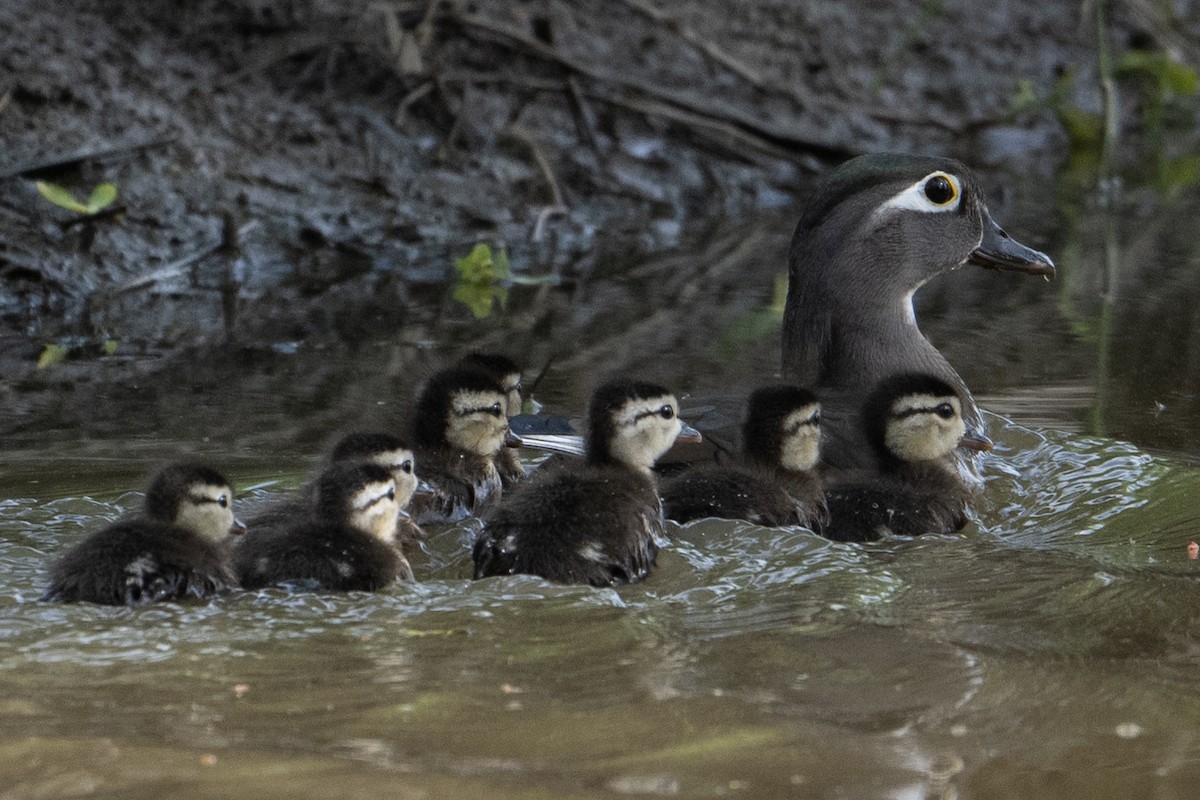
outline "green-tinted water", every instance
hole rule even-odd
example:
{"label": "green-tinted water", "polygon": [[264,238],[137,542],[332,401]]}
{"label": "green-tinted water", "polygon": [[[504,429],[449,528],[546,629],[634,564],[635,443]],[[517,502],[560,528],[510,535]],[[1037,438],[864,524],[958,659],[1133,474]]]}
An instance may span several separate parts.
{"label": "green-tinted water", "polygon": [[[1188,463],[1200,451],[1190,345],[1197,333],[1168,314],[1188,315],[1198,271],[1190,251],[1174,249],[1175,229],[1161,226],[1157,246],[1131,260],[1115,315],[1106,318],[1079,280],[1091,252],[1085,236],[1061,283],[1048,286],[1004,276],[958,274],[928,287],[923,324],[995,411],[987,491],[974,521],[961,535],[859,545],[832,544],[807,532],[712,521],[679,528],[649,582],[615,591],[553,586],[532,578],[467,581],[471,524],[439,532],[413,560],[419,582],[375,594],[336,596],[276,590],[234,594],[213,602],[132,610],[39,604],[47,563],[91,529],[137,504],[148,461],[181,450],[208,455],[257,498],[299,482],[328,435],[324,420],[385,402],[371,365],[387,362],[391,351],[358,353],[352,369],[365,376],[346,395],[282,397],[252,381],[204,409],[180,398],[130,420],[126,437],[94,440],[65,424],[52,453],[33,444],[9,455],[0,471],[0,666],[0,798],[127,797],[607,797],[623,795],[706,797],[1067,798],[1192,797],[1200,774],[1200,703],[1193,682],[1200,659],[1200,575],[1185,546],[1200,534],[1200,473]],[[770,374],[777,360],[773,334],[757,337],[787,225],[770,220],[760,248],[746,253],[707,239],[705,268],[682,274],[700,256],[676,257],[576,291],[571,302],[596,314],[559,315],[530,351],[531,362],[573,343],[540,395],[554,406],[574,406],[597,362],[632,364],[692,391],[691,405]],[[520,298],[513,316],[496,325],[520,331]],[[1142,289],[1156,282],[1175,300]],[[1057,256],[1056,242],[1034,242]]]}

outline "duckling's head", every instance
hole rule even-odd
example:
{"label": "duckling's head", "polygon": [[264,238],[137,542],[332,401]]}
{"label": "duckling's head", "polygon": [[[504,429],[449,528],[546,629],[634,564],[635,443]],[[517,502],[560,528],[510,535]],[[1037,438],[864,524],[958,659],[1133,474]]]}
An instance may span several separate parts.
{"label": "duckling's head", "polygon": [[456,366],[441,371],[435,374],[419,397],[414,418],[413,439],[418,447],[452,447],[487,457],[494,457],[503,446],[509,429],[505,413],[506,397],[500,384],[491,374],[476,368]]}
{"label": "duckling's head", "polygon": [[907,297],[932,277],[968,262],[990,268],[1053,276],[1053,263],[1046,255],[1012,240],[990,217],[980,185],[963,163],[952,159],[887,153],[864,155],[846,162],[827,176],[803,212],[793,238],[790,260],[793,284],[806,273],[821,273],[827,280],[841,285],[842,295],[851,303],[868,304],[873,300],[888,303]]}
{"label": "duckling's head", "polygon": [[229,535],[239,535],[245,532],[245,525],[235,518],[233,511],[233,493],[230,483],[219,473],[204,465],[192,463],[177,463],[168,466],[159,472],[151,482],[145,498],[145,512],[148,517],[184,528],[210,541],[219,542]]}
{"label": "duckling's head", "polygon": [[328,467],[317,480],[317,516],[325,522],[347,524],[386,542],[394,541],[400,507],[396,500],[395,482],[389,469],[377,464],[361,462],[340,462]]}
{"label": "duckling's head", "polygon": [[885,379],[871,394],[863,409],[864,419],[870,440],[886,461],[911,463],[933,461],[948,457],[962,441],[965,431],[961,399],[949,384],[935,376],[920,374],[902,374]]}
{"label": "duckling's head", "polygon": [[748,399],[746,419],[743,428],[744,451],[747,458],[755,463],[800,472],[814,469],[819,458],[821,406],[814,394],[806,389],[790,385],[779,385],[756,389]]}
{"label": "duckling's head", "polygon": [[601,386],[593,393],[588,412],[587,460],[594,464],[620,464],[648,472],[654,464],[672,445],[683,429],[678,414],[678,401],[669,391],[659,385],[631,380],[615,380]]}
{"label": "duckling's head", "polygon": [[469,353],[458,361],[459,366],[474,367],[483,370],[499,381],[506,396],[506,416],[511,417],[521,414],[522,409],[522,379],[520,365],[500,353]]}
{"label": "duckling's head", "polygon": [[336,443],[331,455],[331,462],[363,462],[376,464],[390,470],[396,486],[396,501],[400,508],[406,507],[416,489],[417,481],[413,451],[402,438],[384,432],[357,432],[346,435]]}

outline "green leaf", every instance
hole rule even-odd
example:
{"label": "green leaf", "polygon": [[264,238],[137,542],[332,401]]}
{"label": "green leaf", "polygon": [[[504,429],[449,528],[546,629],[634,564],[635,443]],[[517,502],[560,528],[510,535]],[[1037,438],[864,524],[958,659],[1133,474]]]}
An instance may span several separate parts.
{"label": "green leaf", "polygon": [[108,339],[104,341],[102,348],[104,355],[109,356],[115,355],[118,349],[119,344],[117,340],[113,339]]}
{"label": "green leaf", "polygon": [[115,184],[109,182],[105,182],[97,185],[93,190],[87,202],[87,213],[93,215],[99,212],[113,203],[117,196],[117,188]]}
{"label": "green leaf", "polygon": [[60,344],[52,343],[45,346],[38,360],[37,369],[44,369],[64,361],[69,351],[67,347]]}
{"label": "green leaf", "polygon": [[490,315],[497,290],[495,286],[488,284],[473,283],[460,281],[456,287],[453,295],[454,299],[467,305],[477,319],[481,319]]}
{"label": "green leaf", "polygon": [[38,191],[45,199],[58,206],[73,213],[84,214],[88,213],[88,206],[79,202],[65,187],[49,182],[37,181],[35,184]]}

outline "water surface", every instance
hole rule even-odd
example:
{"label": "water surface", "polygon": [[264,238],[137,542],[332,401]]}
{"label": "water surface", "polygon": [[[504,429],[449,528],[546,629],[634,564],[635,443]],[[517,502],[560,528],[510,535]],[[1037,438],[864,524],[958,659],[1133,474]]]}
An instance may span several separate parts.
{"label": "water surface", "polygon": [[[998,447],[986,462],[987,489],[971,525],[960,534],[859,545],[830,543],[806,531],[710,520],[671,529],[673,542],[647,583],[615,590],[555,586],[534,578],[468,580],[473,523],[439,531],[412,560],[420,582],[373,594],[327,595],[280,588],[139,610],[38,603],[49,561],[101,523],[137,506],[148,463],[181,451],[212,458],[256,501],[300,484],[340,415],[400,405],[372,368],[395,357],[394,345],[360,352],[350,367],[359,378],[317,397],[299,384],[291,395],[261,381],[227,387],[215,402],[162,398],[154,415],[131,417],[123,435],[95,438],[66,420],[49,448],[33,440],[8,452],[0,477],[0,798],[99,796],[602,797],[629,795],[706,797],[1067,798],[1191,797],[1200,775],[1200,583],[1186,544],[1200,534],[1195,326],[1189,321],[1200,287],[1194,235],[1170,223],[1197,209],[1186,197],[1122,228],[1118,289],[1092,266],[1101,260],[1093,216],[1021,237],[1061,258],[1058,284],[963,272],[930,285],[920,299],[922,324],[982,396]],[[597,365],[624,364],[679,387],[693,411],[722,408],[722,398],[775,370],[779,356],[769,308],[789,222],[771,217],[750,230],[712,232],[685,249],[600,276],[561,299],[514,296],[510,315],[479,327],[449,325],[446,341],[527,337],[531,364],[572,342],[537,392],[553,411],[577,408]],[[549,304],[549,333],[521,321],[537,303]],[[1017,201],[1004,219],[1011,231],[1036,213]]]}

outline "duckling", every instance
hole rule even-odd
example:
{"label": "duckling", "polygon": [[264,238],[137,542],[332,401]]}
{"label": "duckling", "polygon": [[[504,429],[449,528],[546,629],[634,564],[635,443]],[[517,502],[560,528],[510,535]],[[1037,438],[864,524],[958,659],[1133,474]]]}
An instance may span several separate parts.
{"label": "duckling", "polygon": [[[361,462],[379,464],[391,472],[396,483],[396,501],[401,510],[398,531],[398,540],[402,546],[424,539],[424,533],[412,520],[406,509],[417,486],[414,455],[410,447],[403,439],[390,433],[374,431],[349,433],[337,441],[330,453],[329,464]],[[294,494],[277,499],[255,512],[247,521],[249,529],[256,533],[271,530],[284,530],[298,525],[312,516],[316,499],[316,485],[310,483]]]}
{"label": "duckling", "polygon": [[410,564],[395,544],[399,508],[394,477],[387,468],[372,463],[339,462],[322,472],[316,484],[316,518],[289,529],[263,531],[246,536],[234,549],[234,565],[243,587],[252,589],[292,580],[315,582],[321,589],[337,591],[375,591],[397,580],[413,580]]}
{"label": "duckling", "polygon": [[[877,153],[852,159],[832,172],[817,189],[795,228],[789,256],[789,282],[782,333],[783,375],[814,390],[824,402],[822,459],[835,468],[878,467],[877,449],[868,445],[853,412],[878,381],[895,372],[925,372],[948,383],[960,399],[963,420],[969,432],[986,434],[985,424],[972,396],[957,372],[919,330],[912,303],[914,293],[930,279],[968,263],[992,269],[1024,272],[1049,278],[1055,273],[1050,257],[1019,243],[1000,228],[989,215],[981,186],[964,165],[951,159]],[[974,459],[963,459],[962,466],[970,477],[978,481]]]}
{"label": "duckling", "polygon": [[[521,368],[511,359],[501,354],[476,352],[466,355],[458,361],[459,366],[476,368],[488,373],[498,380],[506,397],[506,405],[505,414],[510,420],[522,413],[522,381]],[[496,458],[496,465],[505,489],[527,477],[515,447],[501,448]]]}
{"label": "duckling", "polygon": [[863,541],[876,539],[885,532],[908,536],[929,533],[949,533],[961,529],[967,522],[966,512],[973,493],[958,471],[954,455],[958,447],[978,451],[991,449],[990,440],[966,433],[962,399],[949,383],[932,375],[909,373],[886,378],[871,394],[862,408],[860,422],[881,466],[879,473],[861,470],[850,471],[831,478],[826,495],[830,518],[822,532],[825,537],[841,541]]}
{"label": "duckling", "polygon": [[365,462],[377,464],[389,470],[396,484],[396,503],[399,509],[396,540],[402,551],[425,538],[425,533],[413,519],[407,509],[417,488],[418,482],[413,451],[403,439],[388,433],[378,432],[354,432],[346,435],[336,443],[331,454],[331,463]]}
{"label": "duckling", "polygon": [[819,525],[825,518],[824,498],[821,482],[815,470],[819,457],[821,405],[810,391],[794,386],[780,385],[757,389],[749,396],[743,432],[743,463],[734,465],[710,465],[694,467],[665,483],[662,494],[665,518],[682,522],[708,517],[745,520],[770,527],[786,525]]}
{"label": "duckling", "polygon": [[473,548],[476,579],[495,575],[534,574],[555,582],[610,586],[639,581],[647,576],[665,539],[663,518],[652,466],[682,432],[676,398],[661,386],[629,380],[615,380],[596,389],[589,404],[587,449],[584,465],[562,464],[557,470],[538,474],[503,500],[488,519]]}
{"label": "duckling", "polygon": [[228,480],[210,467],[191,463],[175,463],[161,470],[148,486],[142,517],[119,521],[87,537],[54,564],[44,600],[67,602],[89,602],[113,605],[142,605],[158,601],[211,596],[236,585],[236,578],[223,543],[227,536],[242,534],[245,528],[232,511],[233,492]]}
{"label": "duckling", "polygon": [[453,366],[435,374],[419,397],[413,419],[412,436],[422,468],[422,484],[412,502],[412,515],[417,522],[456,521],[481,512],[501,496],[503,484],[496,462],[510,432],[504,411],[507,401],[501,384],[488,373],[476,368]]}

